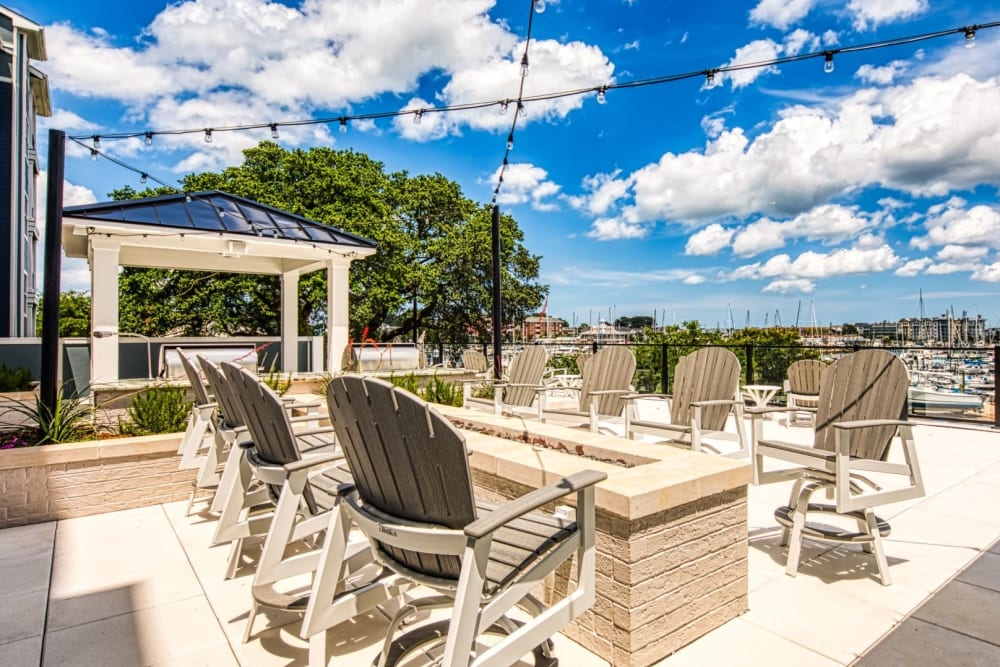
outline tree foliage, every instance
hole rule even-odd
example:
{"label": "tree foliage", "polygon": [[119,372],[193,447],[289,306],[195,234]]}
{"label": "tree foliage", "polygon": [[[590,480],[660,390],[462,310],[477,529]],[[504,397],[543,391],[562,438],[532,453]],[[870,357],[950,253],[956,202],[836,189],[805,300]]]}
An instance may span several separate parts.
{"label": "tree foliage", "polygon": [[[59,308],[59,337],[90,337],[91,298],[89,294],[71,290],[60,293]],[[36,329],[41,335],[44,304],[44,295],[40,298],[37,312]]]}
{"label": "tree foliage", "polygon": [[[191,174],[182,180],[187,191],[219,190],[246,197],[376,241],[379,252],[351,265],[351,334],[358,340],[366,328],[369,336],[381,340],[413,337],[415,331],[426,332],[428,341],[464,341],[487,334],[492,269],[489,208],[465,197],[457,184],[440,174],[412,176],[405,172],[386,173],[382,164],[358,152],[325,148],[287,150],[269,141],[244,151],[244,163],[217,173]],[[276,277],[129,268],[120,278],[121,327],[147,335],[278,334],[280,290]],[[546,287],[538,282],[539,259],[523,246],[523,235],[513,217],[501,216],[504,320],[519,319],[539,306]],[[299,334],[321,333],[326,329],[326,273],[316,272],[300,278],[299,305]],[[117,199],[163,194],[160,190],[137,191],[125,187],[110,194]]]}

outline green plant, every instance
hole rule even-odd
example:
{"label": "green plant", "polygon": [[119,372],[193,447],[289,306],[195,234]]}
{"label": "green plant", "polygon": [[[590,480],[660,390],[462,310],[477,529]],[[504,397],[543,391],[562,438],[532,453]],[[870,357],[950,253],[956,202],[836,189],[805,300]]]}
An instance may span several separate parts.
{"label": "green plant", "polygon": [[193,402],[185,399],[185,389],[180,387],[155,387],[134,396],[127,410],[129,421],[120,422],[119,431],[126,435],[138,435],[179,432],[184,430]]}
{"label": "green plant", "polygon": [[94,409],[87,399],[76,393],[66,396],[59,392],[55,404],[52,408],[43,404],[42,398],[38,397],[33,401],[11,401],[3,416],[6,423],[12,423],[6,414],[12,412],[20,416],[22,439],[29,440],[32,445],[72,442],[92,438],[97,433],[93,423]]}
{"label": "green plant", "polygon": [[31,377],[30,371],[26,368],[10,368],[4,363],[0,365],[0,392],[5,392],[24,391],[30,389]]}
{"label": "green plant", "polygon": [[406,390],[420,397],[423,397],[420,388],[419,380],[413,372],[405,375],[398,375],[392,374],[388,379],[389,382],[395,386]]}
{"label": "green plant", "polygon": [[463,402],[463,397],[461,388],[456,384],[447,382],[434,375],[424,389],[424,397],[427,401],[445,405],[460,407]]}
{"label": "green plant", "polygon": [[268,373],[261,380],[279,396],[286,394],[292,383],[292,377],[290,372],[284,375],[279,371],[274,368],[274,363]]}

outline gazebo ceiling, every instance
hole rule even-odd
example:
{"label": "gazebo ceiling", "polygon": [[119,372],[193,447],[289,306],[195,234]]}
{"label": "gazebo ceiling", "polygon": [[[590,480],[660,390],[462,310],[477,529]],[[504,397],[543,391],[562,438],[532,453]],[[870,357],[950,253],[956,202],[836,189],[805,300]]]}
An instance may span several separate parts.
{"label": "gazebo ceiling", "polygon": [[88,238],[94,235],[120,241],[119,264],[130,266],[268,274],[280,274],[295,270],[303,272],[324,268],[323,261],[335,255],[342,257],[363,257],[375,253],[375,242],[327,225],[237,196],[217,191],[211,191],[65,207],[63,212],[63,246],[68,257],[88,257]]}

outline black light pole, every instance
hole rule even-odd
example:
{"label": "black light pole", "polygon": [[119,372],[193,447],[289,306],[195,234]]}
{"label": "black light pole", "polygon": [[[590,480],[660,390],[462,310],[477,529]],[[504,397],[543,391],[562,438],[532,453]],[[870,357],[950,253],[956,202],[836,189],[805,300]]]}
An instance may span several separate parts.
{"label": "black light pole", "polygon": [[502,377],[502,331],[501,270],[501,256],[500,213],[498,205],[494,204],[492,211],[492,257],[493,267],[492,286],[493,308],[492,320],[494,377],[498,379]]}
{"label": "black light pole", "polygon": [[57,403],[59,356],[59,319],[61,264],[61,229],[63,209],[63,194],[65,147],[65,133],[51,128],[49,132],[46,214],[46,232],[44,248],[44,267],[41,362],[39,397],[41,405],[53,415]]}

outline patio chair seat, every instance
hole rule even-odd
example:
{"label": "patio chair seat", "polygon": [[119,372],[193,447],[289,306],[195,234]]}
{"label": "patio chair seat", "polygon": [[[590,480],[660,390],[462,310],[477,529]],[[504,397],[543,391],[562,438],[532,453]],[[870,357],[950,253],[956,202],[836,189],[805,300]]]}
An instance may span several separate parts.
{"label": "patio chair seat", "polygon": [[[804,537],[808,537],[824,541],[847,543],[866,543],[871,542],[871,535],[867,530],[849,531],[839,527],[811,522],[805,522],[801,530]],[[809,515],[821,514],[834,515],[850,518],[858,522],[859,526],[864,526],[868,520],[863,511],[838,513],[835,505],[815,503],[809,503],[807,511]],[[774,515],[779,524],[790,529],[794,526],[796,509],[788,506],[780,506],[775,511]],[[880,537],[888,537],[891,533],[891,527],[887,520],[875,516],[877,527]]]}

